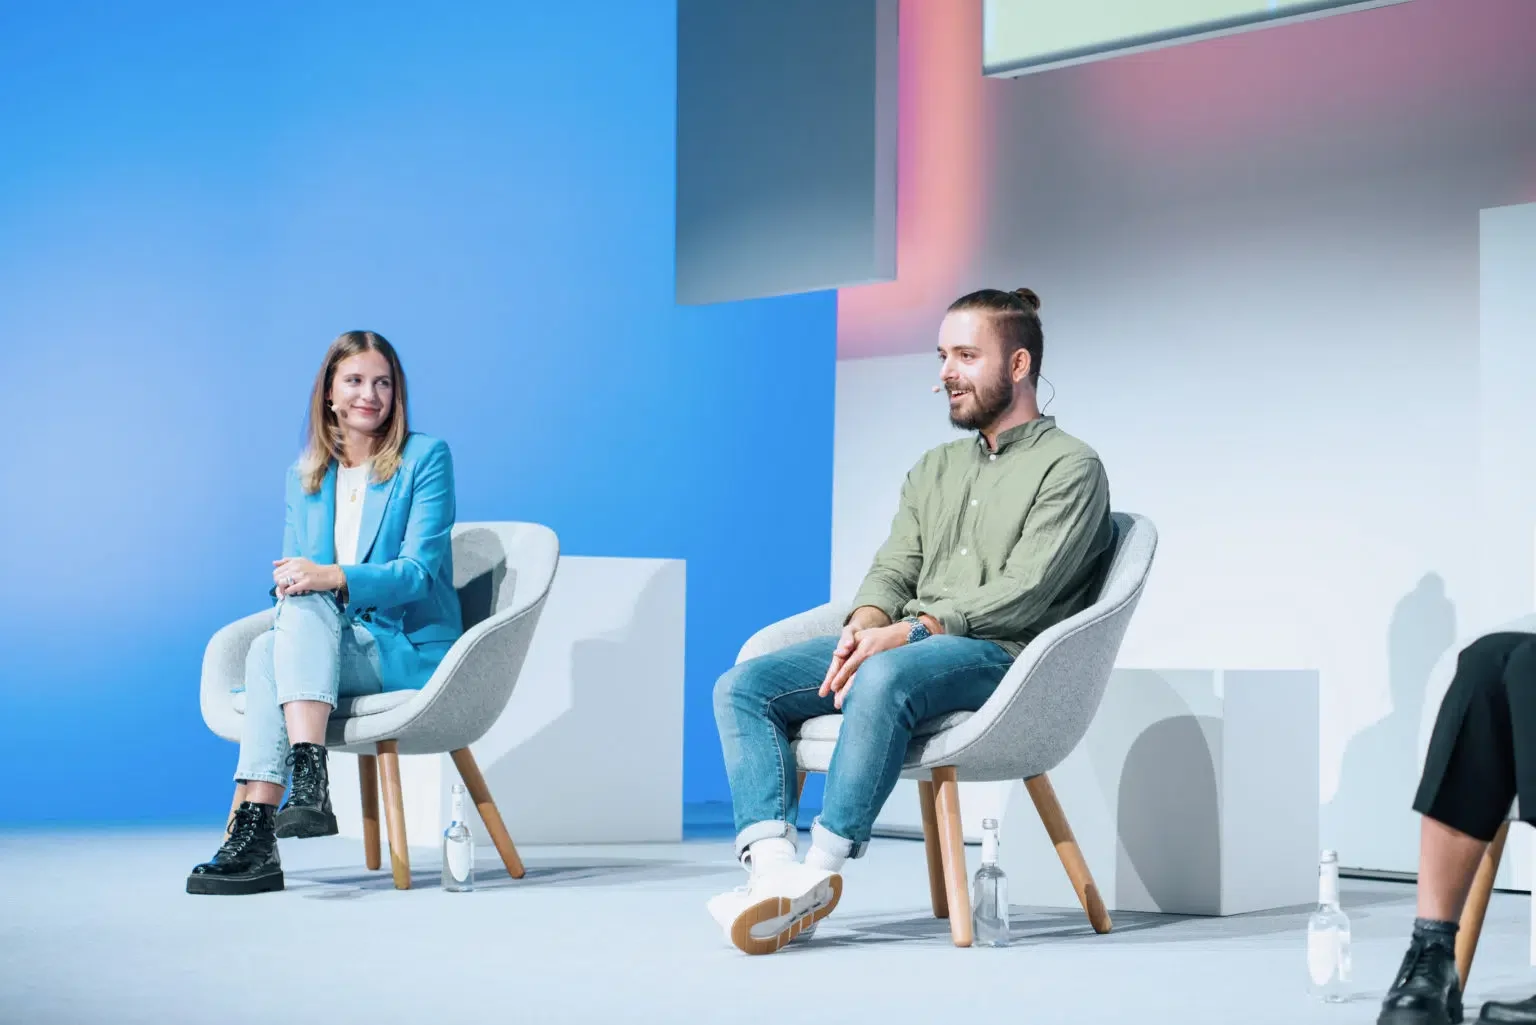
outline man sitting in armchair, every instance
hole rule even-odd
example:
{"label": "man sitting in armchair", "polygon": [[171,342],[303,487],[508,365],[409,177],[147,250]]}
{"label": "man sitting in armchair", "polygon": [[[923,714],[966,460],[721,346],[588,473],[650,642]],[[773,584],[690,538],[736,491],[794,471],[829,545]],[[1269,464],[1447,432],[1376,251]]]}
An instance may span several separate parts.
{"label": "man sitting in armchair", "polygon": [[[1108,482],[1097,453],[1040,413],[1036,390],[1043,347],[1038,297],[1029,289],[1006,292],[988,289],[966,295],[951,305],[939,330],[940,378],[954,426],[975,433],[927,452],[906,477],[892,529],[857,594],[840,636],[819,637],[739,664],[718,679],[713,701],[734,803],[737,857],[750,873],[748,885],[710,900],[709,910],[730,941],[748,954],[770,953],[815,928],[840,899],[844,861],[862,856],[881,808],[898,781],[909,742],[918,723],[950,712],[979,710],[1033,636],[1092,604],[1113,539]],[[789,739],[802,722],[837,711],[845,716],[827,776],[823,810],[812,826],[812,843],[803,863],[796,861],[797,774]]]}

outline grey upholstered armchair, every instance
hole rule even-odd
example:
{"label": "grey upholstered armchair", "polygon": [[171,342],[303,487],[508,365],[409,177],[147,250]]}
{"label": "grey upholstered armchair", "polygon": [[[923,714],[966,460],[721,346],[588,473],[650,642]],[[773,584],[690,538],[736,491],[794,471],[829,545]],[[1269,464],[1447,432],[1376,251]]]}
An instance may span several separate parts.
{"label": "grey upholstered armchair", "polygon": [[[906,755],[904,776],[918,779],[932,906],[935,918],[949,917],[954,944],[964,947],[972,942],[970,902],[958,797],[958,781],[996,782],[1023,779],[1094,930],[1108,933],[1112,923],[1046,774],[1064,760],[1085,734],[1103,696],[1121,642],[1149,574],[1157,544],[1156,528],[1145,517],[1116,513],[1116,545],[1099,597],[1090,607],[1044,631],[1026,647],[993,694],[979,711],[954,713],[920,724]],[[768,627],[752,637],[738,655],[738,663],[813,637],[837,634],[850,608],[827,604]],[[806,772],[827,772],[843,716],[829,714],[806,721],[791,740],[803,784]]]}
{"label": "grey upholstered armchair", "polygon": [[[460,596],[465,630],[424,687],[341,699],[328,724],[327,744],[330,749],[358,754],[366,865],[370,869],[380,868],[378,794],[381,775],[393,877],[396,888],[409,889],[410,876],[398,755],[450,753],[510,876],[521,878],[524,868],[469,747],[490,729],[511,696],[558,565],[559,543],[552,529],[532,523],[459,523],[453,530],[454,582]],[[201,706],[206,725],[218,736],[238,743],[244,711],[244,694],[232,692],[241,683],[249,646],[272,625],[273,612],[266,609],[220,629],[207,644],[202,672]],[[242,802],[244,786],[237,786],[232,808]]]}

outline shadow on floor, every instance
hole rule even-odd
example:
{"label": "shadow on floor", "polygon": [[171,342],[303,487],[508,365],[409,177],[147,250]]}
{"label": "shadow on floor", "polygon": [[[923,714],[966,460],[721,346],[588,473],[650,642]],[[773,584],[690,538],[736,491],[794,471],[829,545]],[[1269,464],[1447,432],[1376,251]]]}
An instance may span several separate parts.
{"label": "shadow on floor", "polygon": [[[540,859],[537,864],[529,865],[523,878],[516,880],[510,878],[504,868],[476,865],[475,890],[523,889],[532,886],[619,886],[641,883],[740,875],[740,870],[730,863],[723,866],[679,860],[641,859]],[[360,897],[368,893],[395,890],[388,870],[370,871],[348,868],[287,872],[288,881],[314,885],[312,891],[306,886],[304,895],[316,899],[342,899]],[[435,865],[411,871],[412,889],[437,889],[441,882],[441,868]]]}
{"label": "shadow on floor", "polygon": [[[951,935],[948,920],[934,919],[929,912],[898,916],[868,916],[828,920],[829,930],[824,934],[818,934],[815,944],[819,946],[858,946],[898,942],[933,942],[949,944]],[[1010,919],[1010,946],[1025,946],[1068,939],[1087,938],[1099,939],[1080,912],[1028,911],[1013,909]],[[1120,915],[1115,917],[1114,935],[1175,924],[1184,920],[1176,916],[1147,915],[1128,920],[1129,916]]]}
{"label": "shadow on floor", "polygon": [[[1113,914],[1113,931],[1103,937],[1094,932],[1078,909],[1012,907],[1010,917],[1010,946],[1083,941],[1102,943],[1136,943],[1251,938],[1303,930],[1314,905],[1309,904],[1223,917],[1164,914],[1120,911]],[[817,945],[863,946],[867,944],[901,942],[948,942],[951,936],[948,921],[934,918],[926,909],[920,912],[905,911],[894,915],[834,916],[816,940]],[[1352,916],[1358,922],[1369,918],[1372,908],[1412,901],[1413,892],[1409,887],[1353,890],[1345,894]],[[1162,931],[1176,929],[1177,936]]]}

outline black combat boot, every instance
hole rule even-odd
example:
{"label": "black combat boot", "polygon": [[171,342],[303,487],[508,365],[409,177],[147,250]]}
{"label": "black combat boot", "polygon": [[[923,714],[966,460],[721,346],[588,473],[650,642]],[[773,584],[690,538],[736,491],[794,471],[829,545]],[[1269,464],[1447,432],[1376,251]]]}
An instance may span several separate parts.
{"label": "black combat boot", "polygon": [[276,816],[276,835],[280,838],[304,838],[337,835],[338,827],[332,808],[328,787],[327,752],[325,746],[309,743],[293,744],[289,758],[292,774],[288,798]]}
{"label": "black combat boot", "polygon": [[271,805],[243,802],[236,810],[225,841],[211,861],[196,866],[188,877],[186,890],[190,894],[241,895],[283,890],[284,882],[274,831],[275,808]]}
{"label": "black combat boot", "polygon": [[1396,978],[1384,1001],[1377,1025],[1457,1025],[1463,1021],[1463,1008],[1453,941],[1416,930]]}
{"label": "black combat boot", "polygon": [[1498,1023],[1502,1025],[1536,1025],[1536,996],[1517,1002],[1502,1002],[1490,1001],[1484,1004],[1480,1016],[1480,1021]]}

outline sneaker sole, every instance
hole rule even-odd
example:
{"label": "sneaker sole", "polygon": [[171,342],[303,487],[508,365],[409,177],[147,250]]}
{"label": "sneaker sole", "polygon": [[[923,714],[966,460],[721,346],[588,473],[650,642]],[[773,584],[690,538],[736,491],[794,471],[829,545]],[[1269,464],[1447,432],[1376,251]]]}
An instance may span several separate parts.
{"label": "sneaker sole", "polygon": [[337,835],[339,831],[335,814],[310,808],[292,808],[279,811],[275,819],[275,835],[279,838],[310,838]]}
{"label": "sneaker sole", "polygon": [[212,895],[249,895],[268,892],[280,891],[284,889],[284,877],[279,869],[275,873],[254,877],[236,878],[194,875],[188,877],[186,889],[187,894]]}
{"label": "sneaker sole", "polygon": [[789,921],[777,932],[768,936],[753,936],[752,927],[793,914],[793,900],[785,897],[769,898],[745,909],[732,924],[730,935],[732,943],[743,952],[750,955],[771,954],[783,948],[803,932],[813,927],[832,912],[840,901],[842,886],[841,875],[832,875],[827,882],[832,891],[831,898],[823,904]]}

